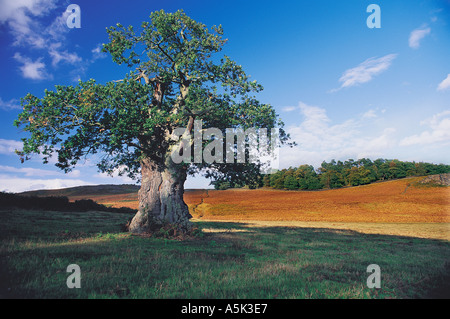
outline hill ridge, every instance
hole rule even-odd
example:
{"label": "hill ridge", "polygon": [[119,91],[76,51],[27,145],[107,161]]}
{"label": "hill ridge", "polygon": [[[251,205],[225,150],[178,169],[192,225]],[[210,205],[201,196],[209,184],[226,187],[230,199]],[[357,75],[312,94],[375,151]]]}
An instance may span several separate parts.
{"label": "hill ridge", "polygon": [[101,184],[97,185],[86,185],[66,188],[54,189],[48,189],[29,191],[21,192],[17,194],[23,195],[36,196],[70,196],[93,195],[109,195],[120,194],[133,193],[138,191],[140,187],[139,185],[129,184]]}

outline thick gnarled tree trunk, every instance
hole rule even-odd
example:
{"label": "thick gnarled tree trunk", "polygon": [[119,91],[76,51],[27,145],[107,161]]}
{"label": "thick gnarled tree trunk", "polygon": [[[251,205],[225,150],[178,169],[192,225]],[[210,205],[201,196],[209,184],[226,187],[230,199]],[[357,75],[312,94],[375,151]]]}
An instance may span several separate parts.
{"label": "thick gnarled tree trunk", "polygon": [[184,185],[187,175],[186,170],[173,165],[159,166],[148,159],[141,160],[141,172],[142,178],[141,183],[141,187],[138,194],[139,200],[139,210],[132,220],[129,229],[131,233],[144,233],[153,231],[159,229],[162,225],[167,223],[175,225],[180,231],[187,231],[191,229],[192,225],[189,219],[192,217],[189,212],[188,207],[184,201],[183,197],[184,191]]}

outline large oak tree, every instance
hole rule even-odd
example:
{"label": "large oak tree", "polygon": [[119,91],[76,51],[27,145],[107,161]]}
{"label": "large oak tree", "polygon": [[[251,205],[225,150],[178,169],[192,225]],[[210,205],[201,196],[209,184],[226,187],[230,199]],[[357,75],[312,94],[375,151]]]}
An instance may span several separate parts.
{"label": "large oak tree", "polygon": [[[110,41],[103,45],[103,51],[110,53],[115,63],[128,66],[129,72],[121,79],[115,79],[104,84],[91,80],[72,86],[56,86],[54,91],[46,90],[42,99],[28,93],[22,100],[23,110],[14,124],[29,133],[29,137],[23,139],[23,149],[18,153],[23,161],[34,153],[41,154],[45,164],[53,154],[57,155],[57,166],[67,173],[81,160],[89,156],[98,160],[99,171],[112,173],[116,170],[133,178],[140,178],[139,210],[130,225],[130,231],[137,233],[149,231],[155,225],[166,223],[176,224],[180,229],[187,230],[191,227],[189,210],[183,199],[184,185],[187,175],[205,172],[207,177],[235,180],[251,180],[258,173],[259,163],[175,163],[170,155],[181,145],[172,136],[175,129],[185,127],[184,136],[188,141],[195,120],[202,120],[203,127],[219,128],[224,134],[227,128],[279,128],[279,143],[286,143],[289,137],[282,128],[283,124],[271,106],[259,102],[254,95],[263,88],[255,81],[251,81],[241,66],[226,56],[217,56],[226,42],[221,26],[209,28],[193,20],[180,10],[175,13],[153,12],[150,17],[150,22],[142,22],[139,34],[132,26],[126,27],[119,24],[106,30]],[[201,140],[205,145],[211,141]]]}

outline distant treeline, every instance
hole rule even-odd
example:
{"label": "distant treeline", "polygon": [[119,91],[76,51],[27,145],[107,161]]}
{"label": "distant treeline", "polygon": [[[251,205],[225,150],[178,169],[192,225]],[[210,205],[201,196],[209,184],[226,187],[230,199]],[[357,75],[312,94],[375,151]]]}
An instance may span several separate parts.
{"label": "distant treeline", "polygon": [[47,197],[29,196],[24,196],[16,194],[0,192],[0,209],[5,208],[16,208],[37,210],[60,211],[70,212],[79,211],[103,211],[123,213],[134,213],[137,211],[129,208],[115,208],[109,207],[99,204],[92,200],[88,199],[77,200],[71,203],[68,198],[63,196],[58,197],[52,196]]}
{"label": "distant treeline", "polygon": [[332,160],[330,163],[324,161],[317,170],[311,165],[302,165],[296,168],[283,169],[273,174],[258,176],[251,185],[233,185],[226,181],[222,181],[214,183],[215,189],[222,189],[246,186],[250,188],[265,187],[270,187],[276,189],[305,190],[331,189],[351,186],[355,186],[368,184],[379,181],[403,178],[411,176],[421,176],[448,173],[450,173],[450,165],[425,163],[423,162],[408,162],[396,160],[380,159],[374,161],[364,158],[357,160],[350,159],[344,162]]}

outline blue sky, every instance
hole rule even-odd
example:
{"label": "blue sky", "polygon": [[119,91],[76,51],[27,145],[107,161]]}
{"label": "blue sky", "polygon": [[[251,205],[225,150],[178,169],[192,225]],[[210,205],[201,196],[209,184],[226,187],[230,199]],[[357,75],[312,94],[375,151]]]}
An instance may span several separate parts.
{"label": "blue sky", "polygon": [[[366,157],[373,159],[382,158],[450,164],[450,0],[425,1],[407,0],[285,1],[174,1],[0,0],[0,191],[16,192],[35,189],[67,187],[90,184],[120,184],[133,182],[125,177],[109,177],[97,172],[93,159],[82,162],[71,174],[64,174],[51,164],[43,165],[39,156],[22,164],[13,149],[21,147],[20,138],[26,136],[12,125],[20,110],[20,98],[29,93],[42,97],[44,89],[52,90],[56,84],[72,85],[81,80],[95,79],[101,83],[122,78],[127,70],[113,63],[110,56],[99,52],[100,45],[107,41],[106,27],[118,24],[139,26],[153,11],[163,9],[170,13],[182,8],[190,17],[209,26],[222,24],[228,42],[222,52],[243,66],[247,73],[265,87],[258,97],[261,101],[272,105],[285,123],[287,130],[299,145],[293,149],[281,149],[280,168],[308,163],[318,167],[322,161],[355,159]],[[68,29],[66,8],[71,4],[79,4],[81,11],[81,28]],[[372,2],[381,8],[381,28],[368,28],[366,21],[370,14],[365,10]],[[187,179],[186,188],[207,187],[208,181],[198,177]]]}

